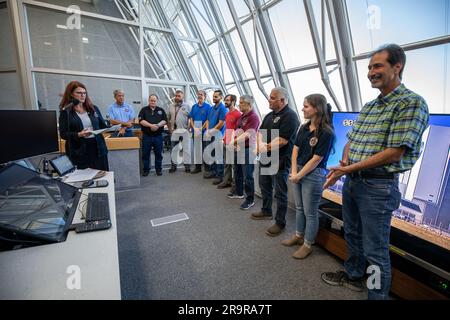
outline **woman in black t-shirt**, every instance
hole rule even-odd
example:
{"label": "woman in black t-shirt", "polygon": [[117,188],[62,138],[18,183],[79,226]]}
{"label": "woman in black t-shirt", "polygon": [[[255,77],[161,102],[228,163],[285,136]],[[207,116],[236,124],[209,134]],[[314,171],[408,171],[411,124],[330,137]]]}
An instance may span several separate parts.
{"label": "woman in black t-shirt", "polygon": [[319,226],[318,215],[318,208],[322,193],[326,175],[326,164],[330,153],[333,147],[334,137],[334,133],[331,121],[331,107],[327,102],[325,97],[320,94],[313,94],[305,97],[303,110],[304,118],[308,121],[303,125],[299,129],[292,154],[292,169],[289,179],[292,183],[294,194],[296,210],[296,232],[292,238],[283,241],[282,244],[286,246],[292,246],[298,244],[302,246],[293,254],[294,258],[301,259],[305,258],[310,254],[312,250],[311,246],[315,241]]}

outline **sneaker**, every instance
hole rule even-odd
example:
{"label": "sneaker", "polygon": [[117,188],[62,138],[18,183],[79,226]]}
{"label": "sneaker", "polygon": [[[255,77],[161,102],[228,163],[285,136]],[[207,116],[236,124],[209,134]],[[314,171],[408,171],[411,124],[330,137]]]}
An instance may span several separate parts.
{"label": "sneaker", "polygon": [[244,197],[244,195],[238,195],[234,193],[228,193],[227,196],[228,198],[233,199],[243,199]]}
{"label": "sneaker", "polygon": [[211,179],[215,177],[215,174],[211,172],[205,172],[204,176],[202,176],[206,179]]}
{"label": "sneaker", "polygon": [[304,240],[304,238],[296,235],[295,233],[290,239],[286,239],[281,242],[282,244],[282,245],[290,247],[291,246],[298,245],[302,245]]}
{"label": "sneaker", "polygon": [[298,259],[303,259],[307,257],[312,251],[312,247],[309,246],[309,247],[304,244],[298,249],[298,250],[294,252],[293,257],[293,258]]}
{"label": "sneaker", "polygon": [[231,187],[231,183],[227,183],[223,182],[218,185],[217,186],[218,189],[224,189],[230,187]]}
{"label": "sneaker", "polygon": [[362,280],[361,279],[355,280],[351,280],[348,276],[345,271],[338,271],[336,272],[328,272],[322,273],[321,277],[323,281],[330,285],[337,286],[343,286],[348,288],[353,291],[360,292],[364,291],[364,285]]}
{"label": "sneaker", "polygon": [[240,209],[243,210],[247,210],[251,208],[255,204],[254,201],[250,201],[246,200],[240,205]]}
{"label": "sneaker", "polygon": [[284,226],[282,227],[276,223],[274,224],[266,230],[266,234],[273,237],[276,236],[277,236],[283,232],[285,228]]}
{"label": "sneaker", "polygon": [[216,178],[218,179],[214,180],[212,184],[215,185],[220,185],[223,181],[223,179],[221,178]]}
{"label": "sneaker", "polygon": [[161,176],[162,175],[162,171],[157,171],[156,174],[157,176]]}
{"label": "sneaker", "polygon": [[261,211],[260,212],[252,213],[251,215],[251,219],[258,220],[272,220],[272,216],[271,214],[267,214]]}
{"label": "sneaker", "polygon": [[177,167],[175,166],[171,166],[170,170],[169,168],[169,173],[172,173],[176,171],[177,169]]}
{"label": "sneaker", "polygon": [[148,176],[149,174],[149,172],[148,171],[144,171],[143,174],[143,176]]}

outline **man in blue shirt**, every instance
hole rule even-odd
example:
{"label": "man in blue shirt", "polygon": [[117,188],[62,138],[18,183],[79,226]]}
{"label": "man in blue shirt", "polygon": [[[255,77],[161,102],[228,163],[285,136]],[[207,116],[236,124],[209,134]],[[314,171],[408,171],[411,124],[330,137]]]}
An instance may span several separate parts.
{"label": "man in blue shirt", "polygon": [[124,91],[119,89],[113,91],[115,102],[110,106],[109,106],[107,115],[108,115],[110,119],[111,125],[115,125],[120,124],[122,128],[117,132],[116,132],[111,136],[116,137],[132,137],[133,135],[132,129],[135,116],[133,107],[124,102]]}
{"label": "man in blue shirt", "polygon": [[[190,172],[194,174],[201,172],[201,166],[200,161],[196,160],[202,158],[201,152],[203,152],[205,145],[203,142],[203,135],[206,129],[206,124],[207,119],[211,106],[209,103],[205,102],[206,96],[206,92],[203,90],[199,90],[197,94],[198,102],[192,106],[192,108],[189,114],[189,121],[190,129],[192,130],[194,138],[200,136],[199,141],[202,145],[200,152],[197,156],[197,150],[194,151],[195,158],[195,169]],[[195,149],[195,142],[194,147]]]}
{"label": "man in blue shirt", "polygon": [[[207,130],[205,134],[206,143],[209,144],[217,143],[221,144],[218,149],[223,150],[223,143],[222,139],[226,128],[225,124],[226,116],[228,110],[222,102],[223,94],[221,90],[215,90],[213,97],[214,106],[210,110],[208,114],[207,123]],[[207,168],[209,172],[205,172],[204,178],[208,179],[216,177],[216,179],[213,183],[216,185],[221,183],[223,179],[224,172],[223,155],[216,155],[214,150],[211,154],[215,161]]]}

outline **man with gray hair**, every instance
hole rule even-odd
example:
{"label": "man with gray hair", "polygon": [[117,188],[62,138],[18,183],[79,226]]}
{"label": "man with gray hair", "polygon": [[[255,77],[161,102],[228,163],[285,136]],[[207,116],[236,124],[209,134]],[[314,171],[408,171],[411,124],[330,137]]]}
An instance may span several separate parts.
{"label": "man with gray hair", "polygon": [[[278,169],[275,175],[264,175],[260,173],[259,180],[263,201],[263,205],[261,211],[251,215],[252,219],[257,220],[272,219],[272,207],[273,187],[275,184],[275,197],[277,200],[277,210],[275,218],[275,224],[266,230],[266,234],[270,236],[277,236],[284,230],[286,222],[285,216],[287,212],[288,194],[287,182],[291,161],[291,155],[296,134],[299,124],[297,113],[288,107],[288,93],[286,89],[278,86],[271,91],[269,99],[269,106],[272,111],[265,117],[259,131],[265,130],[264,135],[258,134],[257,148],[258,154],[264,154],[270,159],[272,150],[278,150],[279,154],[279,159],[271,159],[271,162],[278,160]],[[271,163],[265,164],[261,163],[260,167],[270,167]],[[280,134],[276,135],[277,131]]]}
{"label": "man with gray hair", "polygon": [[[235,139],[233,144],[236,151],[234,170],[235,176],[235,193],[231,193],[227,196],[230,198],[243,198],[245,189],[245,199],[239,209],[248,210],[254,205],[254,176],[253,178],[256,143],[256,136],[260,121],[258,116],[253,109],[254,103],[254,98],[249,95],[242,95],[239,100],[239,108],[243,114],[239,119],[236,126]],[[238,159],[240,154],[243,150],[244,159]]]}
{"label": "man with gray hair", "polygon": [[[172,135],[173,131],[177,129],[182,129],[189,130],[189,115],[191,108],[189,104],[184,101],[184,92],[179,89],[175,91],[174,103],[169,107],[168,122],[168,126],[169,134]],[[172,161],[171,169],[170,167],[169,171],[170,173],[175,172],[177,168],[176,164]],[[177,141],[172,141],[172,149],[182,141],[181,139]],[[190,172],[190,164],[185,164],[185,172]],[[182,137],[179,138],[182,139]]]}
{"label": "man with gray hair", "polygon": [[116,132],[111,136],[116,137],[132,137],[133,135],[132,129],[135,118],[135,113],[133,107],[124,102],[124,91],[120,89],[113,90],[115,101],[113,104],[109,106],[107,115],[110,119],[110,124],[113,125],[121,124],[121,129],[117,132]]}

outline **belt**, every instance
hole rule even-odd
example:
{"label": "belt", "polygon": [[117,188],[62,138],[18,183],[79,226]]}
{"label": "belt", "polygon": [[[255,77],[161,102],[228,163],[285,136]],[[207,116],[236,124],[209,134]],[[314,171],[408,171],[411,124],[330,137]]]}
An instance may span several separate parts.
{"label": "belt", "polygon": [[357,171],[349,174],[348,175],[352,178],[356,178],[375,179],[394,179],[396,174],[392,172],[380,173],[369,172],[361,171]]}

